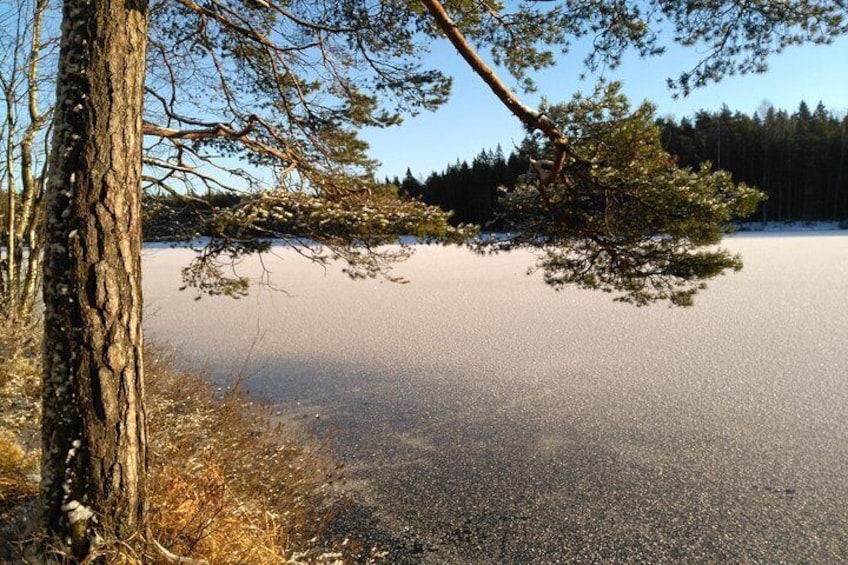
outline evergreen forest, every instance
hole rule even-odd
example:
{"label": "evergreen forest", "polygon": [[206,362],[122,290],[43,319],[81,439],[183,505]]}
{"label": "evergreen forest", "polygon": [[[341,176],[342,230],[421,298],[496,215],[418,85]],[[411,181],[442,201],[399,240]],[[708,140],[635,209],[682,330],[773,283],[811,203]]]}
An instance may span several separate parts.
{"label": "evergreen forest", "polygon": [[[768,106],[751,116],[724,106],[719,112],[699,111],[693,117],[656,119],[665,148],[682,166],[696,168],[703,162],[710,162],[715,170],[731,172],[734,181],[756,186],[769,196],[749,219],[753,221],[842,221],[848,219],[848,116],[838,116],[820,103],[811,111],[807,103],[802,102],[794,114]],[[529,137],[506,157],[500,145],[494,150],[482,150],[470,163],[458,161],[420,181],[408,169],[404,178],[386,179],[406,194],[453,212],[452,222],[470,223],[496,229],[501,227],[497,221],[499,187],[510,191],[529,168],[529,159],[533,154],[533,140]]]}

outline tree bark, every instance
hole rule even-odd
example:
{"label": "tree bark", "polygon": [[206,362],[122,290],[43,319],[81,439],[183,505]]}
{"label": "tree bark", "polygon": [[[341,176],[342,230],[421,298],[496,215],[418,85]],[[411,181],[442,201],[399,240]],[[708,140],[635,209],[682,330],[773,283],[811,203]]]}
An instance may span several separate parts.
{"label": "tree bark", "polygon": [[96,537],[124,539],[144,526],[147,459],[142,355],[140,251],[141,245],[140,185],[142,166],[142,103],[147,35],[147,3],[143,0],[66,0],[64,5],[53,143],[47,187],[46,238],[44,265],[45,332],[43,406],[42,521],[47,533],[72,542],[74,555],[85,556]]}
{"label": "tree bark", "polygon": [[17,117],[14,97],[15,93],[16,80],[13,76],[9,84],[4,84],[6,112],[5,123],[7,127],[5,154],[6,161],[5,166],[7,174],[6,190],[7,204],[5,222],[5,241],[0,241],[6,245],[5,280],[4,296],[6,301],[3,309],[10,314],[17,310],[17,295],[19,290],[17,283],[16,263],[18,244],[16,237],[16,224],[17,190],[14,172],[15,164],[14,155]]}

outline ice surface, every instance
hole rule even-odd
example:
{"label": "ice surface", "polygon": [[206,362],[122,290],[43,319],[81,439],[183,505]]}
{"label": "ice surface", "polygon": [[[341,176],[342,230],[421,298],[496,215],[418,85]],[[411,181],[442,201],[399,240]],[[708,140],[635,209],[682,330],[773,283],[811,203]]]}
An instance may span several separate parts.
{"label": "ice surface", "polygon": [[449,563],[664,562],[848,562],[848,315],[848,234],[834,232],[809,234],[740,234],[725,242],[744,256],[746,269],[714,281],[692,309],[640,308],[612,303],[608,295],[571,289],[557,293],[524,272],[533,259],[527,253],[482,258],[460,249],[424,247],[396,270],[412,283],[351,282],[335,268],[325,272],[282,249],[265,261],[285,294],[258,288],[246,299],[205,298],[195,303],[192,294],[177,292],[179,269],[190,257],[185,250],[149,247],[144,258],[148,338],[178,347],[195,364],[209,366],[218,377],[246,366],[248,389],[322,432],[334,433],[339,456],[346,460],[350,485],[401,546],[415,546],[415,562]]}

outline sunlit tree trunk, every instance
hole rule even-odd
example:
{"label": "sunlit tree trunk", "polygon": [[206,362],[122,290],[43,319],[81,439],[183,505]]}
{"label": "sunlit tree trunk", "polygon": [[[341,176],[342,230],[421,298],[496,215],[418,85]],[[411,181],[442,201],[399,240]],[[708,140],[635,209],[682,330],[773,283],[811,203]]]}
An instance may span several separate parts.
{"label": "sunlit tree trunk", "polygon": [[18,289],[15,283],[17,279],[17,272],[16,252],[18,245],[16,239],[17,186],[14,172],[15,164],[14,156],[17,118],[14,97],[14,89],[8,87],[4,83],[6,111],[5,167],[6,171],[6,199],[4,237],[0,242],[6,246],[6,255],[3,262],[4,271],[3,276],[4,283],[3,289],[4,308],[9,312],[16,310]]}
{"label": "sunlit tree trunk", "polygon": [[31,315],[37,296],[37,286],[40,281],[42,248],[44,236],[42,228],[43,210],[44,175],[37,170],[38,162],[35,155],[40,151],[36,145],[38,138],[47,128],[52,110],[49,108],[44,110],[40,107],[41,81],[39,74],[39,66],[44,49],[53,42],[43,40],[44,18],[48,8],[48,0],[37,0],[33,9],[32,27],[27,64],[27,102],[28,124],[21,141],[20,154],[22,189],[20,203],[20,216],[16,227],[16,239],[20,242],[25,242],[28,247],[28,257],[19,276],[18,315],[27,318]]}
{"label": "sunlit tree trunk", "polygon": [[47,191],[46,244],[44,263],[45,334],[44,413],[42,471],[42,519],[47,532],[71,540],[75,555],[86,555],[95,536],[124,538],[143,527],[147,462],[142,357],[140,251],[141,242],[140,185],[142,158],[142,102],[147,34],[147,5],[138,0],[65,1],[64,6],[53,143]]}

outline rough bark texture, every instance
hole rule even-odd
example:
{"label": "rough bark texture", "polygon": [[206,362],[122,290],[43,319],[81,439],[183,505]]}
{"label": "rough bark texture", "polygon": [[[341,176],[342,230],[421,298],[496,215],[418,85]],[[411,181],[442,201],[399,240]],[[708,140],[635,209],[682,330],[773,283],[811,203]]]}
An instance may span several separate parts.
{"label": "rough bark texture", "polygon": [[147,31],[147,9],[145,1],[123,0],[65,1],[64,6],[53,145],[47,191],[46,244],[44,270],[45,325],[44,423],[41,491],[43,520],[47,532],[72,541],[75,554],[85,555],[94,536],[125,538],[143,526],[147,461],[142,357],[140,251],[141,242],[140,185],[142,154],[142,99]]}

